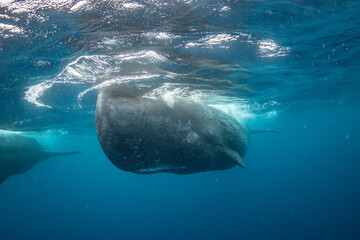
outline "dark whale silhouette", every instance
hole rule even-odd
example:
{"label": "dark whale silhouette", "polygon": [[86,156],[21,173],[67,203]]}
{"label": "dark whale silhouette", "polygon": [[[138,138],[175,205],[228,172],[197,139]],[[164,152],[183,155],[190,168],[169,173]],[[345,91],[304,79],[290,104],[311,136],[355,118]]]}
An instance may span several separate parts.
{"label": "dark whale silhouette", "polygon": [[51,157],[60,156],[64,156],[79,153],[77,152],[47,152],[37,141],[32,138],[23,136],[19,134],[11,133],[4,133],[0,132],[0,184],[4,181],[10,176],[16,174],[24,173],[30,169],[37,163]]}
{"label": "dark whale silhouette", "polygon": [[155,99],[138,96],[134,97],[120,97],[103,90],[98,95],[96,111],[96,128],[99,141],[106,155],[117,168],[127,171],[142,174],[147,174],[161,172],[167,172],[177,174],[188,174],[207,171],[228,169],[237,165],[244,167],[243,158],[247,150],[251,131],[244,127],[237,121],[220,110],[197,103],[184,98],[175,98],[169,103],[161,98]]}

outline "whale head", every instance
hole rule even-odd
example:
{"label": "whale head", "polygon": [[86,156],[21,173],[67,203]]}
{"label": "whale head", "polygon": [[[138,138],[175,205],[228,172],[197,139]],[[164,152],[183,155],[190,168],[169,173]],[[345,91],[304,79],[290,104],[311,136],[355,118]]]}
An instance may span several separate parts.
{"label": "whale head", "polygon": [[141,96],[131,97],[121,97],[102,90],[98,95],[96,111],[96,128],[99,141],[106,155],[115,166],[122,170],[142,174],[147,174],[161,172],[167,172],[177,174],[185,174],[228,169],[238,165],[245,167],[242,160],[248,147],[248,130],[237,121],[220,110],[183,98],[176,98],[170,103],[161,98],[154,99]]}

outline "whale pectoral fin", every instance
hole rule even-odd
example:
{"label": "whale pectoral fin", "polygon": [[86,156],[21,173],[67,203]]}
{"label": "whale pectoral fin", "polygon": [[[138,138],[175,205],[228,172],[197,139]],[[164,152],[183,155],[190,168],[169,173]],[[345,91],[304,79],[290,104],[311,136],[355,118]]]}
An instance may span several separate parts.
{"label": "whale pectoral fin", "polygon": [[228,149],[227,148],[226,152],[229,156],[230,154],[231,159],[232,159],[240,166],[244,168],[246,168],[246,167],[241,156],[236,152],[232,150]]}
{"label": "whale pectoral fin", "polygon": [[245,164],[244,163],[242,158],[238,155],[235,159],[239,166],[244,167],[242,168],[246,168]]}

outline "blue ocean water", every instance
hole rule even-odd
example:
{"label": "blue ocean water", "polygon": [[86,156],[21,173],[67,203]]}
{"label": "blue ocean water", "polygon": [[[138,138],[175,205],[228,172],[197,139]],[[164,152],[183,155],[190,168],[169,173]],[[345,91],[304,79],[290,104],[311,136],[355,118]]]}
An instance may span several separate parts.
{"label": "blue ocean water", "polygon": [[[2,0],[0,6],[0,129],[34,138],[49,151],[82,151],[77,155],[52,158],[37,164],[26,173],[11,176],[0,185],[0,239],[256,239],[360,239],[360,127],[360,80],[360,3],[356,1],[168,1],[69,1]],[[170,99],[179,96],[220,109],[251,129],[275,129],[278,134],[258,134],[251,136],[249,148],[244,159],[247,167],[185,175],[163,173],[140,175],[119,170],[107,159],[97,139],[95,125],[95,111],[97,92],[109,87],[116,87],[121,94],[139,92],[150,98]]]}

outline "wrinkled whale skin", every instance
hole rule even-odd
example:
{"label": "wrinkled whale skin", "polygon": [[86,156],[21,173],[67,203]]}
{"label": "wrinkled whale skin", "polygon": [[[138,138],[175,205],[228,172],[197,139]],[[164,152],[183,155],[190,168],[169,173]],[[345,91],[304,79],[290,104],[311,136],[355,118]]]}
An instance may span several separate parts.
{"label": "wrinkled whale skin", "polygon": [[238,165],[244,167],[242,159],[247,149],[249,132],[237,121],[221,111],[183,98],[175,98],[168,102],[161,98],[156,99],[144,97],[120,97],[102,90],[98,95],[96,111],[96,124],[97,136],[105,154],[115,166],[122,170],[142,174],[147,174],[159,172],[167,172],[177,174],[189,174],[193,173],[228,169]]}

